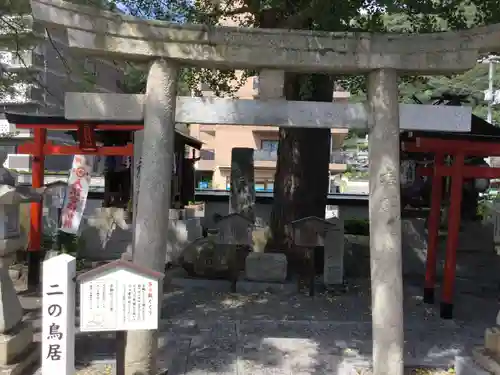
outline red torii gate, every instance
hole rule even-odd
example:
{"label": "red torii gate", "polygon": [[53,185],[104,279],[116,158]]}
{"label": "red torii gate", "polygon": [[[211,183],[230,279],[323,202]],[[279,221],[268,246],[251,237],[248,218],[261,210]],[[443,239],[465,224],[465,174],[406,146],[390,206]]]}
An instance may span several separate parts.
{"label": "red torii gate", "polygon": [[[44,186],[44,173],[45,155],[75,155],[126,156],[133,156],[133,143],[122,146],[98,146],[96,138],[96,131],[123,131],[130,132],[144,129],[142,123],[123,121],[118,123],[105,121],[90,121],[84,120],[78,121],[68,120],[63,117],[30,115],[11,113],[5,113],[8,122],[15,124],[17,129],[32,129],[34,137],[33,142],[27,142],[18,146],[18,154],[32,154],[32,161],[31,170],[33,187],[38,188]],[[43,227],[42,214],[43,202],[32,202],[30,209],[30,225],[28,249],[28,285],[33,286],[39,285],[40,265],[42,256],[41,247]],[[59,145],[47,140],[47,130],[68,131],[76,131],[78,145]]]}
{"label": "red torii gate", "polygon": [[[133,142],[122,146],[101,146],[97,144],[96,132],[103,131],[111,131],[132,132],[144,129],[144,122],[116,120],[112,121],[78,120],[69,120],[61,116],[45,116],[10,113],[5,113],[7,120],[11,123],[15,124],[18,129],[33,129],[34,137],[33,142],[28,142],[18,146],[18,154],[32,154],[32,187],[42,187],[44,183],[44,164],[46,155],[80,155],[121,156],[133,156],[134,152]],[[31,212],[28,252],[28,285],[37,286],[39,282],[41,258],[42,257],[41,246],[43,227],[42,216],[42,202],[33,202],[30,208]],[[175,129],[175,151],[179,159],[176,163],[180,171],[182,165],[184,154],[183,150],[186,145],[197,149],[201,148],[202,142]],[[47,139],[47,130],[68,131],[76,131],[78,145],[57,145]]]}
{"label": "red torii gate", "polygon": [[[451,319],[453,314],[453,299],[456,270],[456,256],[461,217],[462,190],[464,179],[479,178],[491,179],[500,177],[500,168],[494,168],[486,166],[478,166],[464,165],[466,156],[483,157],[500,156],[500,143],[489,142],[489,137],[480,137],[476,138],[464,135],[467,139],[444,139],[437,136],[428,135],[424,136],[418,136],[402,142],[402,151],[412,153],[434,153],[434,167],[417,167],[417,175],[432,177],[431,204],[428,220],[428,242],[424,291],[424,301],[428,303],[434,303],[434,292],[436,280],[436,271],[438,236],[440,217],[440,213],[443,191],[443,177],[451,177],[450,205],[448,215],[448,236],[447,240],[440,312],[441,317],[445,319]],[[447,155],[453,158],[452,166],[445,165],[445,159]]]}

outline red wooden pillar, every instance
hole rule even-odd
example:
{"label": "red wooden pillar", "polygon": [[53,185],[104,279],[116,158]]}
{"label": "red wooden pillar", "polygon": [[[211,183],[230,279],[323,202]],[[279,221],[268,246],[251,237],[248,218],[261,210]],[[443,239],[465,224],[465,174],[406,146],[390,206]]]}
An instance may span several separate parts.
{"label": "red wooden pillar", "polygon": [[436,276],[437,250],[440,218],[440,214],[443,185],[443,177],[438,172],[439,167],[444,165],[444,154],[437,154],[436,153],[432,178],[431,205],[428,221],[428,245],[426,263],[425,281],[424,288],[424,303],[434,303],[434,295]]}
{"label": "red wooden pillar", "polygon": [[452,180],[451,185],[451,190],[450,205],[448,215],[448,235],[446,247],[446,257],[444,269],[444,278],[442,288],[442,298],[440,312],[441,319],[451,319],[453,314],[453,299],[455,279],[456,269],[456,255],[460,228],[461,214],[461,206],[463,182],[463,172],[465,155],[463,151],[456,154],[454,158],[451,176]]}
{"label": "red wooden pillar", "polygon": [[[41,262],[43,259],[43,255],[41,247],[43,228],[42,213],[43,215],[43,202],[32,202],[30,209],[30,226],[28,250],[28,286],[35,287],[39,285],[40,277]],[[46,142],[47,130],[40,128],[34,128],[34,148],[32,156],[32,188],[38,188],[44,186],[44,163],[45,159],[44,150],[44,146]]]}

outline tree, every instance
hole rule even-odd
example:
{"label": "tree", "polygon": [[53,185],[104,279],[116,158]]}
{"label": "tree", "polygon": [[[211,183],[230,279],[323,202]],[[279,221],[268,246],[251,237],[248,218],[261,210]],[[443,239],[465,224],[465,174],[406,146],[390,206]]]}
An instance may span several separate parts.
{"label": "tree", "polygon": [[[469,103],[473,108],[473,113],[483,118],[487,118],[487,103],[484,99],[484,91],[488,89],[489,82],[488,73],[488,65],[479,63],[473,68],[465,73],[449,77],[427,77],[425,80],[418,83],[406,83],[400,85],[400,92],[403,102],[412,102],[412,96],[415,95],[418,99],[424,103],[430,101],[432,97],[440,96],[445,92],[470,96]],[[494,89],[500,89],[500,72],[497,67],[494,77]],[[494,107],[493,114],[493,119],[495,123],[500,124],[500,111],[498,107]]]}
{"label": "tree", "polygon": [[[24,58],[22,51],[30,49],[37,40],[35,33],[31,30],[30,23],[30,18],[25,16],[29,11],[29,2],[25,1],[5,0],[0,0],[0,27],[1,31],[0,42],[0,50],[5,51],[14,51],[14,57],[17,57],[22,63]],[[2,64],[0,67],[0,99],[4,100],[10,94],[15,93],[17,83],[25,81],[29,72],[15,69],[9,69]]]}
{"label": "tree", "polygon": [[[189,22],[216,25],[231,19],[239,25],[272,28],[289,28],[334,31],[377,31],[426,32],[470,27],[500,19],[499,12],[492,3],[477,0],[436,2],[429,0],[408,0],[397,2],[382,0],[375,1],[354,0],[342,2],[333,1],[277,0],[259,1],[251,0],[222,2],[199,0],[192,2],[185,0],[174,0],[167,3],[150,0],[127,0],[120,3],[131,13],[144,17],[151,17],[178,22]],[[329,138],[325,131],[303,131],[299,129],[281,129],[275,184],[275,201],[271,221],[272,240],[268,244],[270,249],[282,248],[287,249],[290,239],[284,225],[294,219],[309,215],[322,216],[328,185],[329,142],[324,141]],[[331,77],[327,80],[287,74],[285,86],[287,99],[331,101],[331,94],[318,85],[335,80],[359,98],[365,95],[365,77]],[[195,91],[201,82],[208,84],[216,95],[232,94],[239,86],[229,83],[242,82],[250,72],[239,79],[232,70],[224,71],[185,69],[185,75],[187,84]],[[402,89],[417,88],[419,84],[439,83],[440,78],[416,77],[403,77],[401,85]],[[292,154],[294,158],[284,157]]]}
{"label": "tree", "polygon": [[[307,1],[303,0],[291,1],[273,0],[264,2],[248,0],[240,2],[234,1],[218,2],[199,0],[192,3],[184,0],[170,1],[168,5],[154,1],[146,1],[138,2],[130,0],[121,2],[132,14],[163,19],[217,25],[231,18],[239,25],[272,28],[287,28],[338,31],[347,31],[352,29],[351,23],[356,22],[356,28],[373,31],[381,29],[381,21],[382,9],[371,6],[366,7],[366,0],[353,0],[345,2],[327,1]],[[328,174],[330,139],[329,130],[281,129],[275,184],[275,203],[271,221],[272,241],[268,244],[270,248],[279,248],[285,251],[290,243],[284,224],[304,216],[323,216],[328,186]],[[286,74],[286,99],[326,101],[332,101],[333,82],[332,78],[319,75],[306,76]],[[187,83],[195,90],[200,82],[207,83],[217,96],[235,92],[251,72],[239,77],[233,71],[191,70],[186,71]],[[365,7],[368,11],[367,15],[360,15],[359,9]],[[292,154],[294,158],[285,157]],[[312,148],[311,143],[318,147]]]}
{"label": "tree", "polygon": [[[4,54],[4,60],[0,66],[0,100],[5,100],[11,94],[30,86],[34,86],[44,90],[46,94],[53,95],[39,76],[39,71],[32,64],[29,56],[45,37],[39,28],[34,27],[30,14],[30,5],[29,0],[0,0],[0,52]],[[65,66],[67,76],[78,77],[82,82],[82,89],[89,89],[95,85],[94,78],[86,69],[84,62],[73,61],[69,64],[53,42],[49,31],[47,32],[48,40],[59,55]],[[90,3],[94,6],[113,10],[114,4],[105,0],[69,0],[75,3],[86,4]],[[5,52],[18,62],[16,68],[9,67],[8,57]],[[65,98],[58,98],[62,104]]]}

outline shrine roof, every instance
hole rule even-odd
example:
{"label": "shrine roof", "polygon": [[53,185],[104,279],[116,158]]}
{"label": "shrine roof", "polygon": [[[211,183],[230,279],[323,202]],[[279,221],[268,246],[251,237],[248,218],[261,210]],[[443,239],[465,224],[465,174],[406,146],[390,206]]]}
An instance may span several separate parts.
{"label": "shrine roof", "polygon": [[154,279],[159,280],[163,279],[164,275],[163,273],[152,270],[138,265],[129,261],[122,260],[120,259],[103,265],[92,269],[84,273],[77,276],[77,282],[84,282],[90,279],[101,276],[106,272],[114,270],[122,269]]}
{"label": "shrine roof", "polygon": [[471,128],[470,132],[457,132],[453,133],[449,132],[432,131],[406,131],[401,134],[401,140],[412,139],[419,137],[457,140],[461,139],[464,140],[468,140],[482,142],[496,140],[500,141],[500,128],[475,115],[471,115]]}
{"label": "shrine roof", "polygon": [[[107,125],[109,126],[116,125],[120,127],[117,131],[127,131],[126,127],[129,126],[131,127],[130,131],[138,130],[133,127],[144,126],[144,121],[116,120],[73,120],[67,119],[63,116],[52,116],[33,114],[27,114],[8,112],[4,113],[6,119],[12,124],[33,125],[33,127],[50,125],[52,130],[74,130],[74,125]],[[175,131],[176,135],[182,139],[186,145],[199,149],[202,147],[203,142],[176,129]],[[96,131],[100,131],[98,128]]]}

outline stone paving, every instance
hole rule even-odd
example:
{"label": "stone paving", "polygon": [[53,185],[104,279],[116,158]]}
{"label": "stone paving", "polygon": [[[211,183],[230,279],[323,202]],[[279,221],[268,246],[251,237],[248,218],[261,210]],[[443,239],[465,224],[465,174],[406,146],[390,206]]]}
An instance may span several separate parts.
{"label": "stone paving", "polygon": [[[351,287],[347,293],[338,296],[321,294],[313,298],[297,293],[284,293],[234,294],[197,289],[186,290],[178,289],[168,290],[163,301],[160,344],[159,367],[168,368],[168,375],[235,374],[241,375],[282,374],[314,375],[319,374],[356,374],[370,365],[371,351],[370,297],[367,282],[363,281]],[[405,364],[410,367],[429,367],[447,369],[452,366],[456,355],[468,355],[472,347],[482,343],[484,329],[494,324],[498,306],[497,300],[478,295],[458,295],[454,321],[440,320],[438,305],[429,306],[422,303],[419,286],[407,285],[405,289],[405,330],[406,352]],[[78,375],[114,374],[114,334],[79,334],[77,340],[77,355]]]}

